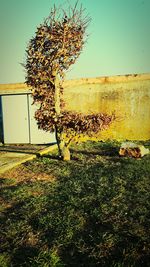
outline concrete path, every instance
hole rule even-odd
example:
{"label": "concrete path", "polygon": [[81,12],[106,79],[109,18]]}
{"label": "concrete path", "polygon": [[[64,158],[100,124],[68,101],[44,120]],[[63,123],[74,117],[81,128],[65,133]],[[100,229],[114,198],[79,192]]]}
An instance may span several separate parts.
{"label": "concrete path", "polygon": [[50,145],[52,146],[45,147],[45,148],[38,151],[35,151],[35,153],[30,153],[20,152],[12,151],[14,152],[6,151],[5,151],[1,149],[0,154],[0,173],[4,173],[4,172],[25,162],[33,159],[37,157],[37,156],[41,156],[52,151],[52,150],[56,149],[56,145]]}
{"label": "concrete path", "polygon": [[0,173],[2,173],[14,167],[15,167],[20,164],[32,159],[36,158],[36,155],[31,155],[23,153],[6,152],[0,152]]}

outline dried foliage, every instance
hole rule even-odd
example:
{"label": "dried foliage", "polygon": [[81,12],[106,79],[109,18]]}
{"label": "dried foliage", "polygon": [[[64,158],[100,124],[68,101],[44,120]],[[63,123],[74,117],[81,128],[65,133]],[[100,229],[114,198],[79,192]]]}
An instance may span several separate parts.
{"label": "dried foliage", "polygon": [[32,86],[33,90],[33,95],[34,103],[39,103],[39,108],[36,112],[35,115],[39,128],[43,129],[46,131],[57,131],[59,134],[63,132],[72,135],[73,131],[77,134],[85,134],[90,135],[99,131],[107,127],[111,122],[114,117],[103,114],[98,114],[86,115],[64,111],[63,94],[63,84],[65,73],[76,60],[79,56],[86,41],[87,37],[86,30],[90,22],[90,18],[88,15],[84,15],[84,11],[82,4],[78,9],[78,1],[75,5],[72,9],[71,5],[67,11],[67,12],[61,8],[56,9],[55,4],[51,11],[49,17],[45,20],[43,24],[38,27],[34,37],[31,39],[27,49],[27,58],[25,66],[26,72],[27,70],[26,81],[27,85]]}
{"label": "dried foliage", "polygon": [[101,113],[99,114],[94,114],[86,115],[79,113],[75,113],[67,111],[62,112],[59,117],[56,118],[56,115],[54,109],[51,113],[52,115],[50,120],[48,115],[47,117],[46,111],[41,112],[41,110],[37,110],[35,114],[35,118],[36,118],[41,129],[44,129],[45,131],[49,131],[49,129],[55,129],[55,125],[57,124],[58,131],[66,133],[66,137],[72,137],[76,135],[84,135],[92,136],[98,133],[100,130],[107,129],[110,124],[114,119],[114,116]]}

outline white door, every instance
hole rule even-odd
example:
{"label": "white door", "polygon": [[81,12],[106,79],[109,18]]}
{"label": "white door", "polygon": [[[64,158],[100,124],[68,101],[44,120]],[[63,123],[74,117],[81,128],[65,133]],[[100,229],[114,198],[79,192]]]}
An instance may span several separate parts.
{"label": "white door", "polygon": [[0,95],[0,144],[3,140],[3,132],[2,119],[2,99]]}
{"label": "white door", "polygon": [[55,133],[52,133],[46,132],[40,129],[38,129],[38,126],[36,121],[34,117],[35,113],[35,112],[37,109],[39,107],[34,104],[32,106],[33,100],[31,95],[28,95],[29,106],[30,122],[30,140],[31,144],[46,144],[55,143],[56,141],[55,137]]}
{"label": "white door", "polygon": [[29,143],[29,125],[28,112],[28,108],[27,95],[4,95],[6,96],[2,96],[2,105],[3,123],[4,143],[10,144],[13,143],[13,144],[18,143]]}

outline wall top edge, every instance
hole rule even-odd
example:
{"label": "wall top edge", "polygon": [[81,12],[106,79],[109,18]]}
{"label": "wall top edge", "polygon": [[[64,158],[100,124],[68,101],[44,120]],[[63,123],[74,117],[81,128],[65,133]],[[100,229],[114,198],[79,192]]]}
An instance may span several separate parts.
{"label": "wall top edge", "polygon": [[[115,83],[124,82],[135,81],[146,80],[150,80],[150,73],[146,73],[142,74],[131,74],[112,76],[108,76],[89,78],[83,78],[67,80],[64,83],[64,87],[70,87],[75,85],[86,84],[94,84],[101,83],[99,84],[110,83]],[[31,92],[32,87],[26,87],[28,86],[24,83],[10,83],[8,84],[0,84],[0,93],[5,92],[8,90],[10,91],[14,91],[12,92],[13,94],[15,89],[18,93],[18,91],[22,93]]]}

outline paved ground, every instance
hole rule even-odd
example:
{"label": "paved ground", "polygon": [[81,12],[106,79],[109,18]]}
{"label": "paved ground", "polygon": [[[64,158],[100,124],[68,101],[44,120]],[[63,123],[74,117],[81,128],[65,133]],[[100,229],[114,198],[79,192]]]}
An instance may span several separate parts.
{"label": "paved ground", "polygon": [[31,160],[37,156],[35,155],[31,155],[23,153],[7,152],[0,152],[0,173],[2,173],[20,164],[29,160]]}
{"label": "paved ground", "polygon": [[28,145],[4,145],[0,146],[0,173],[2,173],[20,164],[32,159],[36,158],[37,155],[42,155],[51,151],[55,148],[56,148],[56,145],[49,145],[51,146],[44,145],[40,146]]}

